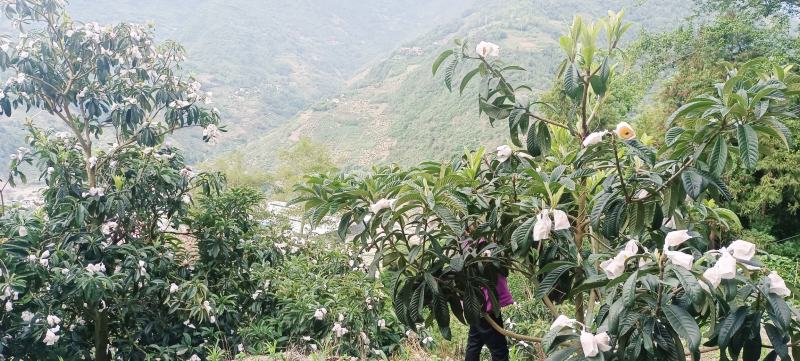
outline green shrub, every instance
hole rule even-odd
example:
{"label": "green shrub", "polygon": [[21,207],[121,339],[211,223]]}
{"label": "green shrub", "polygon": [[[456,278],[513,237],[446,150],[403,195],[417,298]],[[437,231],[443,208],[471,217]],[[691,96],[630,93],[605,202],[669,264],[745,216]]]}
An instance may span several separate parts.
{"label": "green shrub", "polygon": [[761,260],[768,268],[774,270],[784,278],[786,282],[795,285],[795,288],[800,282],[800,261],[795,258],[795,259],[778,255],[774,255],[770,254],[762,257]]}
{"label": "green shrub", "polygon": [[[403,328],[396,320],[391,310],[391,304],[381,281],[367,278],[357,259],[353,258],[353,252],[346,246],[324,237],[313,238],[309,240],[293,237],[285,242],[276,242],[271,245],[285,254],[285,261],[270,267],[255,268],[254,272],[268,284],[264,297],[268,297],[274,304],[269,314],[244,328],[242,332],[247,344],[262,345],[252,350],[259,354],[265,352],[275,344],[280,349],[298,349],[311,352],[323,349],[333,354],[342,355],[373,357],[389,355],[395,351],[403,336]],[[348,332],[337,335],[335,328],[337,324]]]}

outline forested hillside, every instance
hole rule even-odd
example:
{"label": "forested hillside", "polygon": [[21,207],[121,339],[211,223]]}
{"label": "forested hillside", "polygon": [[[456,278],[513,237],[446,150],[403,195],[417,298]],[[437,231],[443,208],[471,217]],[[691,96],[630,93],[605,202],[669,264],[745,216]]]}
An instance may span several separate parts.
{"label": "forested hillside", "polygon": [[605,16],[608,9],[625,9],[629,20],[635,24],[627,37],[632,38],[642,31],[659,31],[674,27],[692,10],[689,1],[666,2],[625,0],[596,2],[541,0],[525,1],[501,1],[491,2],[402,46],[383,61],[365,69],[350,80],[346,91],[316,103],[279,129],[240,148],[241,152],[254,159],[257,167],[272,168],[276,162],[278,151],[295,143],[302,137],[309,137],[311,141],[327,145],[337,163],[343,166],[364,167],[374,162],[412,164],[424,159],[449,157],[480,144],[500,144],[504,139],[503,132],[489,129],[488,122],[481,121],[476,114],[477,104],[474,96],[458,96],[458,90],[448,95],[440,77],[432,77],[430,66],[437,54],[451,46],[454,38],[464,38],[473,45],[482,39],[500,44],[503,61],[524,66],[530,72],[524,73],[526,83],[535,85],[537,92],[550,86],[555,73],[558,42],[558,36],[568,27],[575,12],[594,18]]}
{"label": "forested hillside", "polygon": [[[121,21],[154,24],[157,41],[176,40],[187,49],[186,73],[195,75],[213,95],[213,105],[219,108],[225,118],[228,132],[216,147],[203,147],[191,160],[200,160],[252,140],[269,131],[319,99],[337,92],[357,71],[368,63],[381,58],[405,41],[413,39],[437,25],[458,18],[474,1],[447,0],[375,1],[304,1],[213,0],[193,2],[149,0],[75,0],[69,2],[68,8],[76,21],[111,23]],[[24,143],[23,115],[0,121],[0,153],[7,154]],[[196,147],[192,136],[178,135],[177,142]],[[1,33],[10,33],[11,21],[0,21]],[[49,120],[41,113],[28,114],[46,124]],[[189,129],[180,132],[199,134],[201,130]],[[2,162],[0,171],[8,165]]]}

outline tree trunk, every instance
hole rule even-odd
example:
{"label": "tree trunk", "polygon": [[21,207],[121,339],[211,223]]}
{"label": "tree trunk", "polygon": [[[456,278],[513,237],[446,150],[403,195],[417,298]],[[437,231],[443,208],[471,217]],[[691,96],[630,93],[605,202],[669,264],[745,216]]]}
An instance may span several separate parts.
{"label": "tree trunk", "polygon": [[95,361],[109,361],[110,359],[108,351],[108,320],[105,312],[97,311],[95,313],[94,337],[95,351]]}
{"label": "tree trunk", "polygon": [[[581,180],[581,190],[582,192],[578,201],[578,211],[576,220],[575,244],[577,251],[577,261],[579,265],[582,264],[581,252],[585,230],[586,198],[585,190],[583,189],[585,186],[585,180]],[[577,293],[575,300],[575,314],[577,322],[585,323],[585,317],[583,293]],[[577,272],[581,272],[582,268],[579,267]]]}

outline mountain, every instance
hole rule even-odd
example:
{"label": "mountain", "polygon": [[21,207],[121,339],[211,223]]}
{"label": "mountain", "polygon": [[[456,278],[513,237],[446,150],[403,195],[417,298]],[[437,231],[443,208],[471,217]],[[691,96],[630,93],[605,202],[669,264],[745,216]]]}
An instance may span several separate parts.
{"label": "mountain", "polygon": [[[369,1],[347,0],[211,0],[189,1],[137,0],[71,0],[67,8],[74,21],[109,23],[124,21],[154,24],[157,39],[174,39],[185,46],[187,53],[186,72],[193,74],[203,81],[205,89],[213,92],[216,106],[221,110],[229,131],[219,145],[214,147],[201,145],[198,129],[181,131],[175,138],[176,142],[192,149],[189,158],[198,161],[254,139],[278,126],[319,99],[336,93],[365,65],[384,57],[402,43],[413,39],[438,25],[460,17],[462,12],[475,4],[478,0],[375,0]],[[7,154],[23,143],[22,118],[0,119],[0,154]],[[11,33],[10,21],[3,17],[0,21],[0,33]],[[40,113],[27,114],[38,120],[39,124],[47,125],[51,120]],[[0,170],[7,166],[3,161]]]}
{"label": "mountain", "polygon": [[501,45],[500,58],[507,63],[519,64],[529,70],[518,78],[540,91],[549,87],[561,56],[557,39],[568,28],[575,14],[595,19],[606,15],[607,10],[626,9],[626,20],[635,23],[627,36],[632,39],[640,31],[664,31],[691,12],[689,0],[668,2],[632,0],[622,1],[539,0],[509,1],[498,0],[484,2],[478,7],[400,47],[383,60],[366,68],[349,80],[345,89],[338,94],[317,102],[282,126],[266,135],[239,148],[255,167],[270,169],[275,166],[277,153],[304,137],[328,147],[335,160],[340,166],[362,168],[374,163],[412,164],[426,159],[448,159],[464,149],[480,145],[495,146],[506,142],[505,124],[493,130],[486,120],[478,117],[476,97],[476,84],[471,84],[460,97],[457,91],[450,93],[442,83],[442,76],[431,77],[431,65],[438,54],[451,46],[454,38],[467,39],[472,45],[484,39]]}

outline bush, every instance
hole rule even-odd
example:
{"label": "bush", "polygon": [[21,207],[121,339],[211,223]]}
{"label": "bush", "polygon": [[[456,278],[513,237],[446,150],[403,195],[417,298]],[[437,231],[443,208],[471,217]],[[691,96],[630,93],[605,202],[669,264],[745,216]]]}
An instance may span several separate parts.
{"label": "bush", "polygon": [[[388,356],[394,352],[403,336],[403,328],[396,320],[391,310],[388,296],[381,281],[365,277],[365,273],[347,246],[337,243],[328,237],[316,237],[309,240],[293,237],[289,240],[272,243],[272,247],[280,250],[284,255],[284,261],[272,267],[257,268],[254,272],[269,285],[264,295],[275,303],[269,314],[249,325],[242,332],[247,343],[261,346],[252,351],[264,354],[269,346],[281,349],[299,349],[307,352],[324,351],[331,354],[370,357]],[[337,334],[339,327],[347,330]]]}

